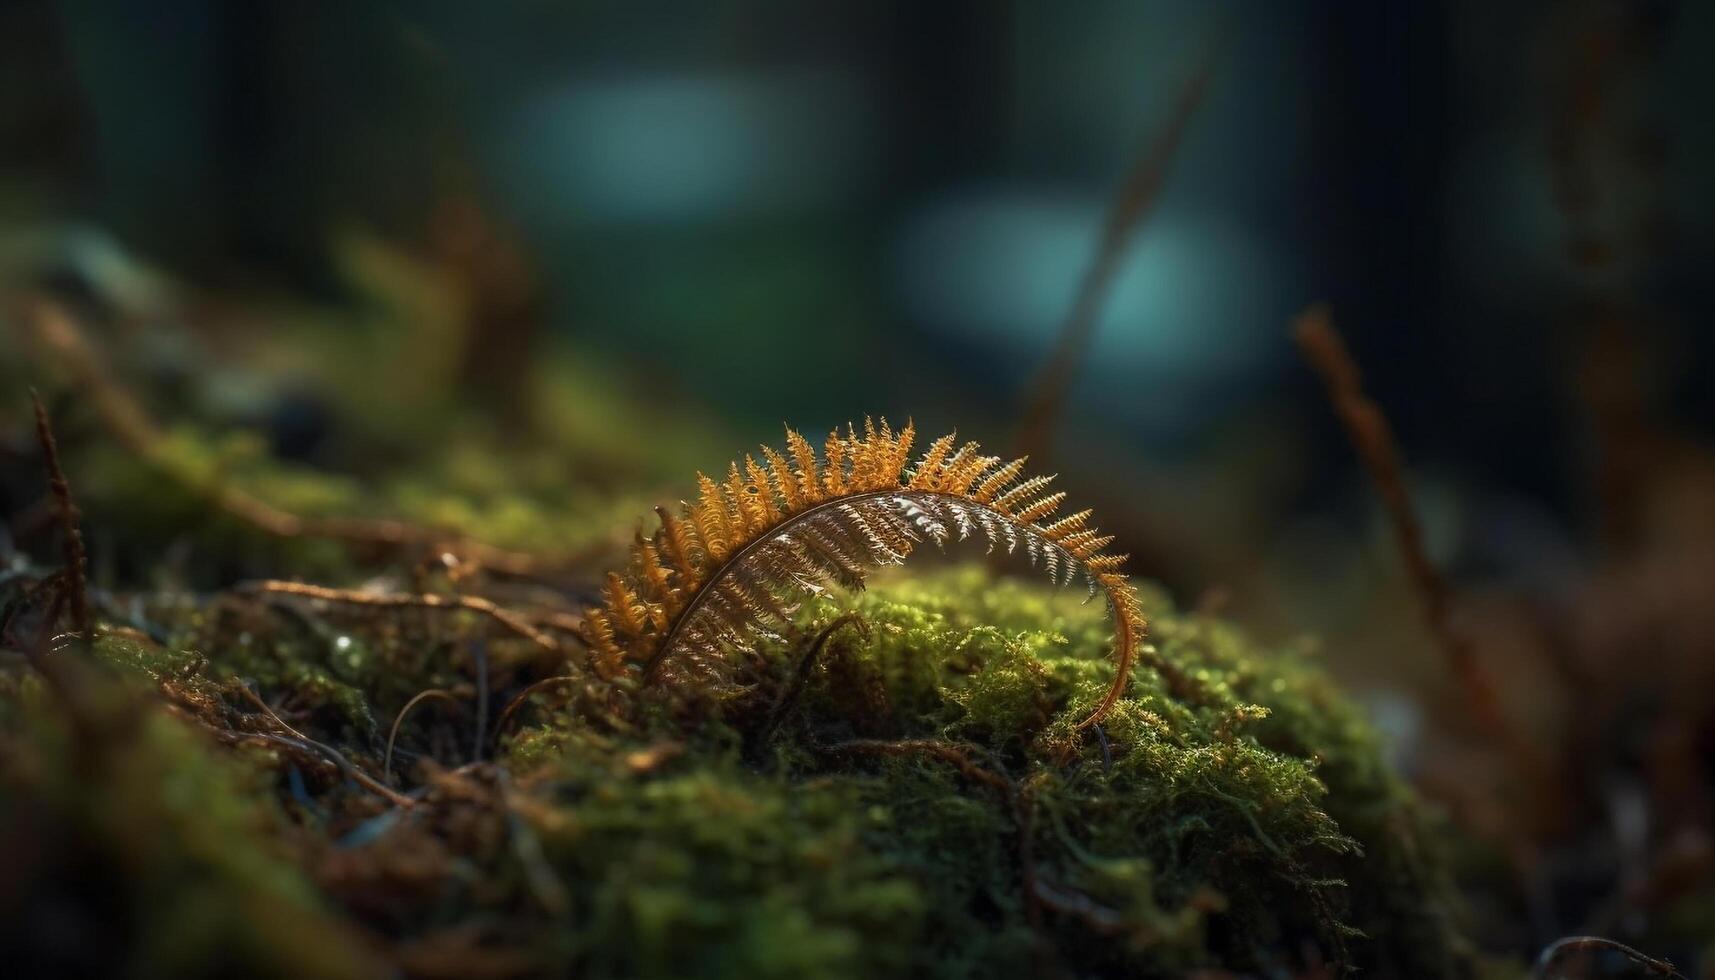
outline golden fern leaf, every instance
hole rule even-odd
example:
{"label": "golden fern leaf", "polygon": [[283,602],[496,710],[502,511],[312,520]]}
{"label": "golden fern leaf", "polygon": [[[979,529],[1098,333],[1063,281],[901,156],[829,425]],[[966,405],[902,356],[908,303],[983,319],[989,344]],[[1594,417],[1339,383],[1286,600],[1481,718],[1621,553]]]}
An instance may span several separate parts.
{"label": "golden fern leaf", "polygon": [[802,508],[805,503],[804,495],[790,465],[780,452],[771,447],[763,446],[762,451],[767,465],[769,482],[775,491],[785,503],[785,510],[789,512]]}
{"label": "golden fern leaf", "polygon": [[730,549],[729,519],[726,505],[718,485],[710,478],[699,472],[697,476],[699,491],[697,503],[683,507],[685,514],[706,558],[711,561],[719,561]]}
{"label": "golden fern leaf", "polygon": [[617,573],[611,572],[607,574],[603,593],[608,619],[621,636],[632,639],[640,637],[645,633],[650,618],[646,605],[639,600],[624,578]]}
{"label": "golden fern leaf", "polygon": [[1020,458],[1007,463],[990,473],[984,475],[971,493],[972,498],[980,502],[986,502],[993,499],[996,493],[1017,478],[1022,471],[1026,462],[1026,458]]}
{"label": "golden fern leaf", "polygon": [[855,425],[829,433],[821,461],[802,434],[786,429],[786,453],[764,446],[762,464],[751,455],[730,465],[724,485],[698,474],[698,498],[677,509],[656,508],[662,525],[652,538],[638,535],[628,574],[609,574],[603,592],[604,605],[585,614],[585,635],[604,673],[613,673],[621,655],[653,681],[718,681],[733,669],[729,651],[753,651],[756,641],[775,639],[788,628],[798,601],[827,587],[862,589],[866,568],[903,562],[919,542],[983,537],[990,548],[1020,549],[1061,585],[1082,574],[1092,597],[1104,593],[1114,622],[1116,675],[1103,699],[1079,727],[1096,724],[1122,695],[1146,627],[1135,591],[1120,569],[1125,558],[1102,550],[1113,540],[1091,528],[1087,509],[1047,523],[1066,496],[1045,491],[1053,477],[1021,478],[1024,462],[979,455],[977,443],[959,444],[952,434],[933,441],[914,466],[909,465],[914,425],[898,431],[866,418],[861,434]]}
{"label": "golden fern leaf", "polygon": [[672,584],[672,572],[662,564],[660,552],[655,543],[637,533],[633,547],[633,574],[643,587],[643,593],[647,598],[665,608],[670,613],[676,607],[678,591]]}
{"label": "golden fern leaf", "polygon": [[787,444],[796,468],[794,475],[803,499],[803,506],[819,502],[823,497],[820,474],[814,449],[802,435],[788,428],[787,433]]}
{"label": "golden fern leaf", "polygon": [[739,546],[770,524],[760,500],[761,494],[760,488],[747,484],[736,463],[729,464],[729,471],[724,490],[728,503],[728,509],[731,516],[731,526],[736,529],[736,539]]}
{"label": "golden fern leaf", "polygon": [[846,468],[849,462],[846,456],[848,441],[840,437],[837,428],[829,432],[824,444],[824,465],[822,469],[823,491],[823,498],[836,498],[846,493]]}
{"label": "golden fern leaf", "polygon": [[908,485],[915,489],[936,489],[939,485],[944,463],[956,438],[956,432],[934,440],[914,471]]}
{"label": "golden fern leaf", "polygon": [[1050,538],[1063,543],[1068,536],[1083,530],[1086,523],[1093,515],[1093,510],[1087,509],[1059,519],[1044,527],[1044,532]]}
{"label": "golden fern leaf", "polygon": [[658,506],[654,508],[662,525],[657,534],[660,552],[671,562],[673,568],[680,574],[682,586],[696,577],[697,565],[693,558],[692,539],[679,519],[664,507]]}
{"label": "golden fern leaf", "polygon": [[597,608],[587,611],[582,624],[582,633],[592,652],[592,656],[597,672],[608,678],[620,676],[625,661],[625,651],[618,645],[612,628],[605,613]]}

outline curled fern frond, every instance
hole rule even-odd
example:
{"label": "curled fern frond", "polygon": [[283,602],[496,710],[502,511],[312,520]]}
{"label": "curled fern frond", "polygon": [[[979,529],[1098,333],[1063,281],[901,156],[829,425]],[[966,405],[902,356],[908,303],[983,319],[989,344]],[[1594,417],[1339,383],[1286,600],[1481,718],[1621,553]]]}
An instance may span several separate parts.
{"label": "curled fern frond", "polygon": [[1116,676],[1104,698],[1079,727],[1096,724],[1122,695],[1146,627],[1136,592],[1120,570],[1125,558],[1103,550],[1113,541],[1090,525],[1090,510],[1056,517],[1066,494],[1047,491],[1054,477],[1023,477],[1024,460],[1003,461],[949,435],[936,439],[913,464],[909,463],[915,428],[908,423],[900,432],[866,419],[861,434],[854,425],[828,435],[820,459],[805,437],[787,428],[785,453],[769,447],[730,465],[722,481],[698,473],[698,497],[674,510],[657,507],[661,525],[651,538],[637,537],[627,571],[607,575],[601,607],[587,611],[583,631],[597,669],[612,675],[639,667],[649,681],[722,683],[732,668],[732,652],[753,652],[756,642],[780,639],[801,599],[832,588],[861,589],[869,567],[901,563],[925,538],[937,544],[981,536],[992,550],[1022,551],[1060,585],[1082,576],[1091,598],[1104,594],[1114,623]]}

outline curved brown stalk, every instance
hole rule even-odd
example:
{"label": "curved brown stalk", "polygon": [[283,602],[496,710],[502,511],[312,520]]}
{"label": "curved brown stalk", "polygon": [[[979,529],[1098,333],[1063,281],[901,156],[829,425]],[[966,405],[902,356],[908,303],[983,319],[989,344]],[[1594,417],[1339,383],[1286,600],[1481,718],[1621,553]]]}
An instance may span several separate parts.
{"label": "curved brown stalk", "polygon": [[415,707],[424,700],[433,699],[443,700],[456,706],[461,702],[452,693],[444,689],[432,688],[420,692],[407,701],[397,714],[390,729],[384,756],[383,780],[390,783],[392,779],[392,762],[397,736],[404,720]]}
{"label": "curved brown stalk", "polygon": [[1532,970],[1532,977],[1541,978],[1559,975],[1551,971],[1578,954],[1613,953],[1625,958],[1647,975],[1679,980],[1688,980],[1670,961],[1653,957],[1625,944],[1607,938],[1592,936],[1573,936],[1560,939],[1552,943],[1541,952]]}
{"label": "curved brown stalk", "polygon": [[1335,327],[1328,307],[1318,304],[1307,309],[1295,322],[1294,337],[1308,363],[1322,377],[1334,410],[1370,476],[1389,519],[1412,586],[1420,598],[1427,627],[1471,703],[1474,716],[1488,734],[1523,749],[1502,706],[1494,679],[1484,663],[1479,659],[1471,637],[1454,625],[1454,591],[1427,553],[1421,522],[1412,504],[1401,455],[1385,413],[1365,392],[1359,368]]}
{"label": "curved brown stalk", "polygon": [[503,707],[493,727],[493,736],[497,739],[504,732],[508,722],[516,711],[523,706],[532,695],[548,688],[577,682],[578,678],[568,675],[554,675],[531,683],[521,690]]}

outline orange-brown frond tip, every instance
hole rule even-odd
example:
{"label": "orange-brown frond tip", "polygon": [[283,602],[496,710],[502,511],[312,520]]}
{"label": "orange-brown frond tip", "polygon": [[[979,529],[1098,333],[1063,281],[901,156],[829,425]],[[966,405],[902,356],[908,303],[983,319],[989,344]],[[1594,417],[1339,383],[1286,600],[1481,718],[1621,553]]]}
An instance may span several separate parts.
{"label": "orange-brown frond tip", "polygon": [[765,445],[762,449],[767,466],[767,477],[772,490],[784,503],[785,513],[790,514],[802,509],[805,503],[802,491],[790,465],[779,451]]}
{"label": "orange-brown frond tip", "polygon": [[687,506],[688,516],[704,551],[711,561],[718,561],[730,550],[735,537],[725,503],[719,487],[710,477],[698,471],[697,475],[698,495],[695,503]]}
{"label": "orange-brown frond tip", "polygon": [[677,591],[673,583],[674,572],[663,564],[661,553],[654,540],[644,538],[640,530],[636,535],[633,550],[633,560],[636,575],[641,584],[648,599],[656,603],[673,604]]}
{"label": "orange-brown frond tip", "polygon": [[1114,535],[1098,535],[1072,549],[1075,555],[1081,559],[1087,560],[1104,549],[1116,539]]}
{"label": "orange-brown frond tip", "polygon": [[798,432],[789,428],[786,432],[787,445],[794,467],[793,476],[802,494],[806,505],[818,502],[823,496],[821,475],[814,449],[808,441]]}
{"label": "orange-brown frond tip", "polygon": [[591,610],[586,613],[581,625],[580,633],[591,651],[591,659],[598,673],[605,677],[612,678],[622,672],[625,655],[617,642],[612,628],[606,616],[599,610]]}
{"label": "orange-brown frond tip", "polygon": [[973,482],[988,465],[979,454],[979,443],[969,442],[962,445],[942,464],[940,473],[937,478],[936,488],[953,494],[964,494],[968,492]]}
{"label": "orange-brown frond tip", "polygon": [[659,551],[682,577],[680,583],[684,584],[696,577],[697,562],[692,550],[697,547],[693,542],[691,531],[665,507],[659,505],[654,508],[661,524],[657,536]]}
{"label": "orange-brown frond tip", "polygon": [[1073,533],[1084,529],[1088,521],[1093,515],[1093,510],[1086,509],[1056,520],[1043,528],[1044,533],[1051,539],[1058,541]]}
{"label": "orange-brown frond tip", "polygon": [[971,496],[979,502],[990,502],[998,493],[1020,475],[1029,457],[1022,457],[1006,463],[982,479],[972,491]]}
{"label": "orange-brown frond tip", "polygon": [[1093,571],[1098,573],[1114,571],[1122,567],[1129,556],[1108,554],[1106,555],[1097,555],[1090,557],[1085,564]]}
{"label": "orange-brown frond tip", "polygon": [[894,442],[893,457],[890,467],[890,479],[897,483],[908,460],[915,437],[915,425],[909,418],[906,425],[899,433]]}
{"label": "orange-brown frond tip", "polygon": [[846,492],[847,439],[841,437],[836,429],[829,433],[824,444],[823,497],[828,498],[840,496]]}
{"label": "orange-brown frond tip", "polygon": [[730,464],[728,474],[722,488],[735,549],[752,539],[756,533],[769,524],[760,496],[760,488],[750,484],[735,462]]}
{"label": "orange-brown frond tip", "polygon": [[925,489],[934,489],[939,486],[944,464],[956,440],[956,432],[938,438],[932,442],[915,468],[909,482],[909,487]]}
{"label": "orange-brown frond tip", "polygon": [[995,508],[1008,512],[1025,501],[1031,499],[1039,492],[1044,489],[1056,478],[1052,475],[1029,478],[1017,484],[1003,493],[994,500]]}
{"label": "orange-brown frond tip", "polygon": [[1041,498],[1026,506],[1015,515],[1015,519],[1023,523],[1033,523],[1055,512],[1067,496],[1064,492],[1058,492]]}
{"label": "orange-brown frond tip", "polygon": [[631,589],[617,573],[609,572],[606,577],[603,593],[608,617],[617,631],[622,635],[633,638],[642,636],[648,614]]}
{"label": "orange-brown frond tip", "polygon": [[747,455],[745,461],[745,471],[748,482],[745,488],[760,504],[765,524],[773,524],[782,514],[777,497],[777,488],[762,465],[758,464],[753,457]]}

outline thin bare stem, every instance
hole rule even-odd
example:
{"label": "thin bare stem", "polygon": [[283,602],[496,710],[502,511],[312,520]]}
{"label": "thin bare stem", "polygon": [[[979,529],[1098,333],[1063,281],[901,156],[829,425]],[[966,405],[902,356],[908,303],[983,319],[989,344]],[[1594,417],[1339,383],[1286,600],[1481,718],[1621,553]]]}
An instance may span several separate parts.
{"label": "thin bare stem", "polygon": [[479,639],[471,643],[471,649],[475,678],[477,708],[475,713],[471,760],[479,763],[483,758],[487,733],[490,691],[489,686],[489,666],[486,645],[483,640]]}
{"label": "thin bare stem", "polygon": [[1558,975],[1548,972],[1568,955],[1580,953],[1603,952],[1617,953],[1652,975],[1677,980],[1687,980],[1684,974],[1680,973],[1671,962],[1649,956],[1634,948],[1610,939],[1591,936],[1577,936],[1558,939],[1543,950],[1533,967],[1532,976],[1538,978],[1548,978]]}
{"label": "thin bare stem", "polygon": [[443,700],[457,706],[460,702],[451,692],[444,689],[427,689],[412,697],[398,712],[391,726],[384,755],[383,780],[390,783],[392,779],[392,770],[391,765],[397,736],[403,722],[415,706],[424,700],[435,699]]}
{"label": "thin bare stem", "polygon": [[263,732],[247,732],[229,729],[213,729],[219,734],[230,739],[250,739],[266,741],[286,746],[311,755],[322,757],[365,789],[401,808],[413,807],[416,801],[393,790],[363,771],[337,750],[320,742],[284,734]]}
{"label": "thin bare stem", "polygon": [[850,626],[867,637],[869,633],[869,626],[860,613],[854,611],[844,613],[835,618],[820,630],[812,640],[794,670],[790,684],[772,711],[757,739],[757,745],[765,745],[777,729],[787,713],[800,697],[822,651],[833,634],[843,627]]}
{"label": "thin bare stem", "polygon": [[1426,624],[1470,702],[1474,717],[1486,731],[1514,743],[1511,727],[1501,709],[1492,677],[1479,661],[1469,638],[1452,621],[1453,592],[1427,554],[1419,520],[1413,508],[1396,442],[1383,411],[1364,393],[1360,372],[1336,329],[1326,306],[1311,306],[1296,322],[1295,338],[1304,357],[1322,378],[1335,411],[1366,468],[1388,514],[1411,582],[1421,601]]}
{"label": "thin bare stem", "polygon": [[1206,97],[1223,44],[1219,39],[1207,47],[1195,72],[1184,83],[1164,125],[1143,147],[1111,201],[1093,259],[1086,268],[1073,305],[1062,326],[1056,346],[1030,386],[1017,437],[1016,454],[1033,458],[1039,467],[1046,462],[1054,425],[1062,410],[1075,376],[1087,353],[1122,259],[1154,208],[1192,119]]}
{"label": "thin bare stem", "polygon": [[237,688],[245,697],[286,734],[245,732],[216,729],[226,735],[259,738],[276,742],[321,755],[330,761],[355,782],[397,806],[404,807],[414,806],[415,801],[393,790],[363,770],[337,749],[309,737],[283,720],[272,707],[246,684],[240,683]]}
{"label": "thin bare stem", "polygon": [[285,721],[265,700],[245,683],[239,681],[238,688],[243,697],[262,712],[270,720],[282,730],[293,736],[306,742],[311,741],[308,737]]}
{"label": "thin bare stem", "polygon": [[527,639],[547,652],[560,653],[562,648],[555,638],[530,624],[517,615],[484,598],[474,596],[398,593],[370,593],[278,580],[263,580],[242,584],[236,591],[293,596],[349,605],[383,608],[415,608],[470,611],[486,616],[515,634]]}
{"label": "thin bare stem", "polygon": [[47,410],[38,394],[31,390],[37,433],[61,530],[62,546],[68,581],[67,586],[69,611],[74,627],[86,641],[93,639],[93,626],[87,592],[87,555],[78,522],[78,514],[59,456],[58,447]]}

